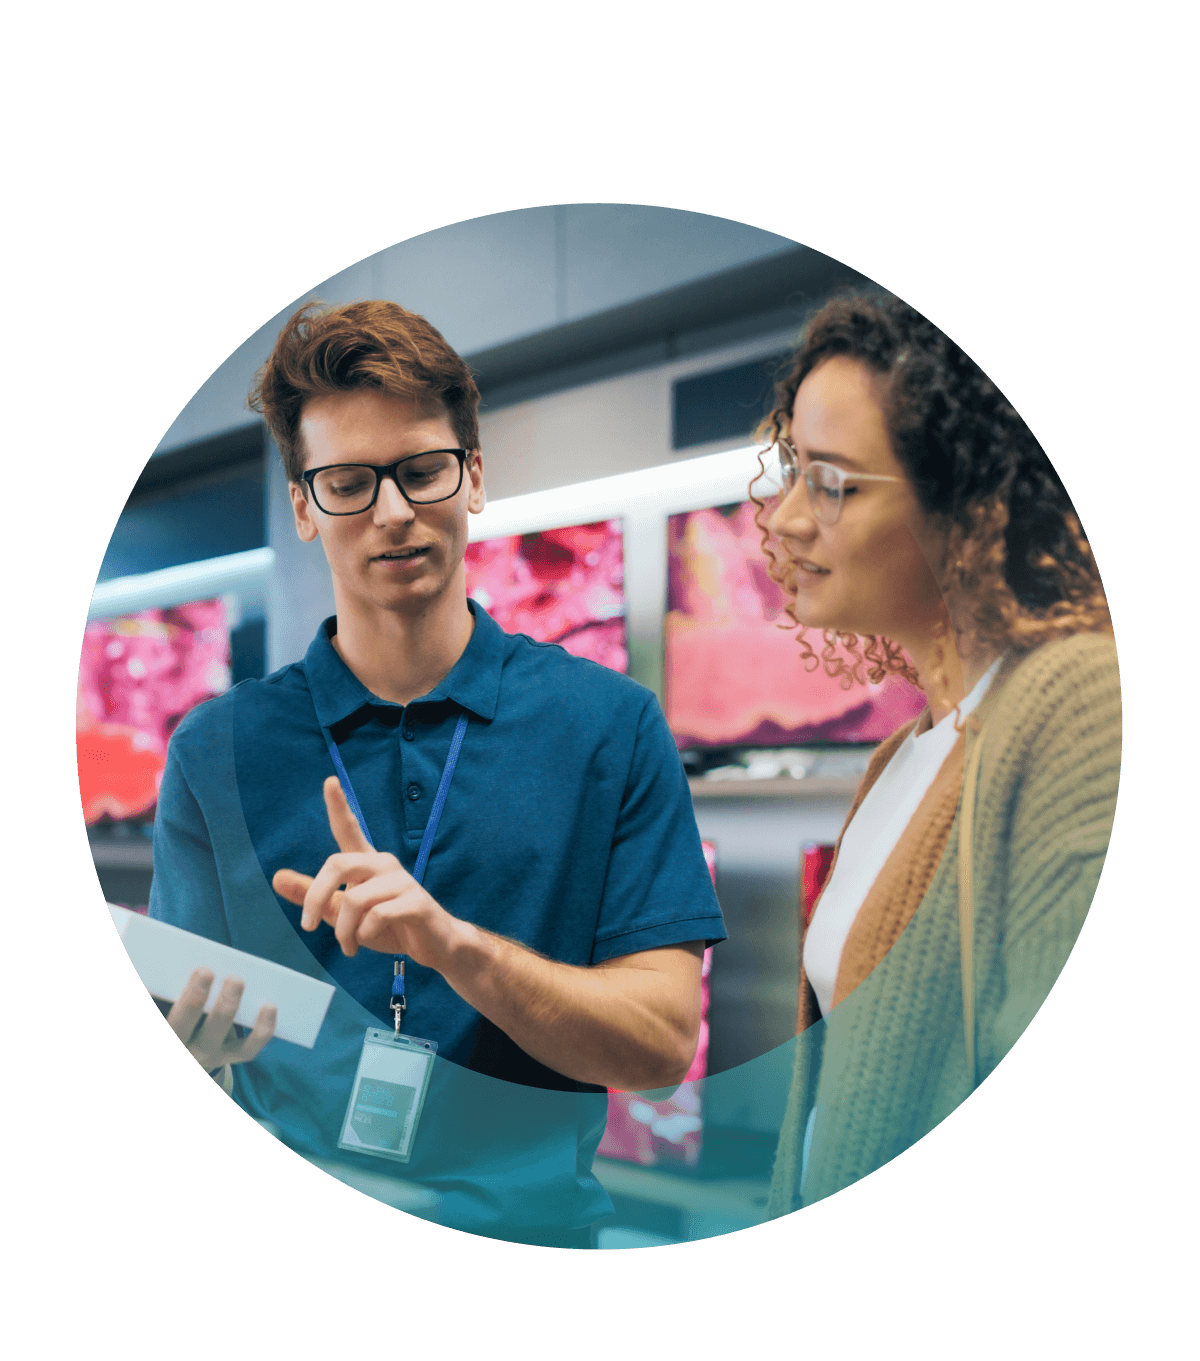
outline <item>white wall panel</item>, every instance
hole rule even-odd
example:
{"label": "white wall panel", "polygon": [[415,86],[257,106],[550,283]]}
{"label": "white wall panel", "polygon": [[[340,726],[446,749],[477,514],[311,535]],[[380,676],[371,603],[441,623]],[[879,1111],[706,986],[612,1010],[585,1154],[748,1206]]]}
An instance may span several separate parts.
{"label": "white wall panel", "polygon": [[462,222],[407,240],[352,265],[328,280],[308,282],[293,302],[269,319],[212,373],[161,439],[157,451],[178,448],[255,420],[245,404],[254,372],[264,362],[284,321],[299,303],[315,297],[332,304],[370,297],[390,298],[427,317],[461,353],[468,355],[618,306],[794,246],[784,238],[723,219],[660,208],[603,204],[536,207]]}
{"label": "white wall panel", "polygon": [[795,338],[792,332],[780,331],[744,343],[560,391],[481,414],[480,432],[489,498],[503,498],[655,466],[682,458],[689,459],[748,444],[748,434],[676,452],[671,445],[671,385],[674,380],[767,356],[785,349]]}
{"label": "white wall panel", "polygon": [[374,274],[374,296],[390,299],[428,318],[454,348],[464,355],[549,328],[560,322],[556,275],[556,220],[554,207],[543,207],[469,220],[405,241],[370,259]]}
{"label": "white wall panel", "polygon": [[565,320],[573,320],[612,308],[796,246],[794,241],[727,219],[636,205],[586,205],[564,205],[560,210],[565,291]]}

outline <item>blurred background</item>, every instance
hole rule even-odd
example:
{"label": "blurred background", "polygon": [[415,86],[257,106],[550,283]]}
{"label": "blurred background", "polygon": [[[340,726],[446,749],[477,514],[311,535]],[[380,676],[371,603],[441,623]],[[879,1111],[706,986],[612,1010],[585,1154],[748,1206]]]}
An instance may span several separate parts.
{"label": "blurred background", "polygon": [[[577,204],[535,208],[467,221],[401,243],[308,288],[239,347],[201,387],[153,450],[112,535],[92,602],[80,673],[79,730],[81,787],[96,868],[108,900],[145,909],[152,872],[149,837],[163,753],[173,725],[197,701],[300,658],[334,603],[321,547],[297,540],[282,465],[246,394],[288,314],[303,302],[387,298],[426,316],[474,369],[482,392],[481,433],[489,507],[473,530],[468,566],[470,591],[506,628],[554,641],[631,674],[657,692],[677,738],[730,937],[711,957],[705,1038],[694,1077],[724,1072],[778,1049],[795,1031],[801,889],[813,894],[871,746],[920,703],[896,684],[852,693],[800,669],[793,636],[778,627],[783,599],[764,569],[745,489],[757,466],[752,437],[807,314],[833,293],[871,285],[853,270],[798,243],[730,220],[646,206]],[[786,1079],[750,1086],[695,1083],[673,1102],[615,1098],[601,1164],[619,1214],[607,1247],[700,1237],[759,1218]]]}

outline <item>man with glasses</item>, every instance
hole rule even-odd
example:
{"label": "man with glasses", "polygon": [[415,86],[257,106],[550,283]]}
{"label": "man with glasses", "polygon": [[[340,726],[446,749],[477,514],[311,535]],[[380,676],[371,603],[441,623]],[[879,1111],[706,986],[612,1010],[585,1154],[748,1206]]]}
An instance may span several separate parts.
{"label": "man with glasses", "polygon": [[332,1155],[362,1044],[362,1024],[393,1026],[437,1043],[439,1057],[406,1175],[441,1193],[440,1219],[457,1227],[529,1242],[586,1247],[590,1225],[610,1210],[590,1166],[604,1124],[604,1087],[644,1091],[678,1084],[698,1043],[702,949],[725,936],[675,747],[653,694],[620,674],[500,629],[465,593],[467,518],[485,506],[475,384],[466,366],[428,322],[391,303],[367,302],[329,310],[303,308],[285,326],[252,394],[284,458],[299,537],[320,542],[332,574],[337,615],[321,626],[304,659],[261,682],[248,682],[188,715],[172,739],[156,823],[153,915],[296,968],[303,953],[340,986],[313,1053],[275,1043],[236,1071],[237,1099],[303,1153]]}

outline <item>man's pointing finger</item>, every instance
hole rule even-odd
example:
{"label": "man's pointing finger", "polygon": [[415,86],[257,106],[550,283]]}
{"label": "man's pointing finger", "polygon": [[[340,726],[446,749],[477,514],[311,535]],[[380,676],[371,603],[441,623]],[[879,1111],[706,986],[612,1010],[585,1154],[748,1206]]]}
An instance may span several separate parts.
{"label": "man's pointing finger", "polygon": [[337,776],[331,776],[326,779],[323,789],[329,824],[339,849],[345,852],[370,852],[372,848],[347,800]]}

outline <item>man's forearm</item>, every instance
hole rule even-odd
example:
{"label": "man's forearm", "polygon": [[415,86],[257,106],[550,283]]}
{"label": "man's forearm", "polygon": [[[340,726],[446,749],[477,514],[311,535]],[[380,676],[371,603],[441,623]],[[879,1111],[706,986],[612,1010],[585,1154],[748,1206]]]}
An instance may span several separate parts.
{"label": "man's forearm", "polygon": [[283,868],[273,876],[274,891],[302,907],[302,927],[312,931],[322,919],[333,925],[340,946],[350,956],[360,948],[409,955],[415,962],[438,971],[468,1004],[496,1025],[533,1059],[574,1080],[629,1090],[645,1090],[676,1085],[683,1079],[695,1053],[700,1024],[702,947],[697,943],[645,950],[585,968],[556,962],[446,912],[389,853],[376,852],[367,844],[337,782],[332,776],[325,790],[332,828],[342,851],[328,858],[316,878]]}
{"label": "man's forearm", "polygon": [[629,957],[638,964],[617,960],[585,969],[546,959],[521,945],[458,920],[444,956],[437,964],[454,990],[538,1062],[574,1080],[625,1090],[644,1090],[674,1086],[683,1079],[695,1053],[700,1022],[699,946],[686,945]]}

